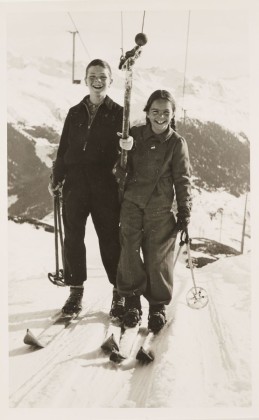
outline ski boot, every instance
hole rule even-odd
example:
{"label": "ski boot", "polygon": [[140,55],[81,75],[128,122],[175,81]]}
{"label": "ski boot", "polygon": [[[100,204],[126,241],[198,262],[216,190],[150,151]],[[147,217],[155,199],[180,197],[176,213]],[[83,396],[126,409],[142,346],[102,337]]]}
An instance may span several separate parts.
{"label": "ski boot", "polygon": [[119,319],[123,317],[125,310],[125,298],[120,296],[118,292],[114,288],[113,292],[113,296],[111,308],[110,312],[110,316],[115,318],[119,318]]}
{"label": "ski boot", "polygon": [[124,326],[131,328],[135,327],[138,324],[140,324],[141,320],[142,313],[141,306],[140,296],[135,295],[133,296],[127,296],[125,299],[125,312],[123,320],[124,322]]}
{"label": "ski boot", "polygon": [[148,322],[148,329],[154,333],[155,334],[156,334],[163,328],[167,321],[166,318],[165,310],[165,306],[162,304],[159,304],[155,305],[150,305],[149,309]]}
{"label": "ski boot", "polygon": [[70,289],[70,294],[63,307],[62,308],[62,312],[66,315],[72,315],[78,313],[82,310],[82,300],[83,296],[84,288],[83,286],[71,286]]}

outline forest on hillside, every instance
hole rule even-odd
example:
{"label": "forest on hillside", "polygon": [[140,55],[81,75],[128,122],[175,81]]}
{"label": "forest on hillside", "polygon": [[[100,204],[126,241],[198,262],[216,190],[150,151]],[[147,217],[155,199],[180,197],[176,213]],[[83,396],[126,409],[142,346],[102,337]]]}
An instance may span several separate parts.
{"label": "forest on hillside", "polygon": [[[212,122],[203,123],[198,120],[188,119],[185,124],[181,121],[177,123],[177,132],[186,138],[188,144],[191,164],[191,169],[194,186],[209,191],[223,190],[237,197],[250,189],[250,149],[248,139],[242,134],[243,142],[239,140],[235,134]],[[35,149],[36,140],[44,137],[49,143],[58,145],[60,135],[50,127],[44,126],[32,127],[23,129],[33,138],[33,142],[20,132],[12,124],[8,124],[8,192],[10,199],[9,216],[26,216],[41,219],[51,212],[53,204],[47,188],[51,171],[37,155]],[[55,150],[50,157],[55,160]]]}

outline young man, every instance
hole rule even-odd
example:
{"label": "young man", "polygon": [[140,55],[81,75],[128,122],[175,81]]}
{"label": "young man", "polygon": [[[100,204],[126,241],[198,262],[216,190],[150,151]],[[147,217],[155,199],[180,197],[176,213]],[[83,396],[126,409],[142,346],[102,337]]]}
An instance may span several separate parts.
{"label": "young man", "polygon": [[112,81],[112,77],[110,65],[101,59],[94,59],[86,68],[85,82],[89,89],[90,94],[83,98],[81,102],[70,109],[66,118],[56,158],[53,167],[52,181],[50,187],[52,194],[57,193],[63,183],[63,210],[64,236],[64,277],[66,285],[70,286],[70,295],[62,309],[64,313],[71,314],[81,309],[84,288],[83,284],[87,277],[86,252],[84,241],[87,218],[91,215],[96,232],[98,236],[101,256],[109,281],[114,286],[111,315],[116,317],[122,315],[124,308],[124,299],[119,296],[116,289],[116,275],[120,252],[119,235],[119,213],[118,186],[112,172],[115,163],[118,158],[119,149],[119,138],[117,134],[122,128],[123,108],[106,95]]}

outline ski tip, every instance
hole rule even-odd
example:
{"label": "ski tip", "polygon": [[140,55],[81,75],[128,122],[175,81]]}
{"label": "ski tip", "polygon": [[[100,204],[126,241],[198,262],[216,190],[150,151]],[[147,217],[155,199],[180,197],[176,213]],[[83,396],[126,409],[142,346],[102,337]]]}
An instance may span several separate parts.
{"label": "ski tip", "polygon": [[125,357],[120,354],[119,351],[113,350],[110,356],[110,360],[115,363],[119,364],[120,363],[124,360],[125,360]]}
{"label": "ski tip", "polygon": [[112,351],[114,350],[119,351],[119,347],[115,340],[114,335],[115,334],[111,334],[111,336],[106,340],[105,341],[101,346],[101,348],[105,351]]}
{"label": "ski tip", "polygon": [[39,348],[43,348],[45,347],[34,335],[28,328],[27,330],[24,339],[24,344],[33,346]]}
{"label": "ski tip", "polygon": [[136,356],[136,358],[139,362],[143,364],[147,364],[151,363],[154,359],[155,358],[153,352],[151,351],[147,351],[142,347],[141,347],[138,352]]}

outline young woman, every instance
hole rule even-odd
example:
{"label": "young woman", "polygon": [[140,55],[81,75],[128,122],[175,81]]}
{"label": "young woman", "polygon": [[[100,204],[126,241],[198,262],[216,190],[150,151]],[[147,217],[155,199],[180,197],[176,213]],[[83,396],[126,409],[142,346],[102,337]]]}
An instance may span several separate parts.
{"label": "young woman", "polygon": [[101,257],[110,283],[114,286],[111,315],[116,317],[122,314],[124,307],[124,299],[119,296],[116,289],[116,275],[120,252],[119,235],[119,215],[120,209],[118,197],[118,186],[112,172],[115,163],[118,158],[119,149],[119,138],[117,132],[122,129],[123,108],[106,95],[112,81],[111,69],[108,63],[98,58],[89,63],[86,69],[85,82],[88,87],[90,94],[84,97],[82,101],[70,109],[65,121],[56,158],[53,168],[52,181],[50,185],[50,191],[55,195],[64,181],[63,190],[64,254],[64,276],[66,285],[70,286],[70,295],[62,309],[64,313],[71,314],[78,311],[82,307],[83,285],[87,277],[86,252],[84,240],[87,217],[91,215],[99,241]]}
{"label": "young woman", "polygon": [[[142,313],[140,296],[143,295],[149,301],[149,309],[148,328],[156,333],[162,328],[166,321],[165,305],[169,304],[172,298],[173,284],[173,265],[175,242],[178,231],[186,229],[190,220],[191,200],[191,189],[188,148],[186,142],[175,130],[175,102],[170,93],[164,90],[157,90],[150,96],[144,109],[146,113],[146,124],[138,127],[132,127],[133,147],[128,153],[127,173],[121,210],[120,221],[121,253],[119,262],[117,278],[117,287],[120,295],[125,297],[125,307],[124,324],[130,328],[140,322]],[[119,141],[122,148],[129,150],[132,143],[132,138]],[[173,200],[176,199],[178,210],[176,222],[172,209]],[[117,167],[114,172],[119,179],[122,173],[121,169]]]}

